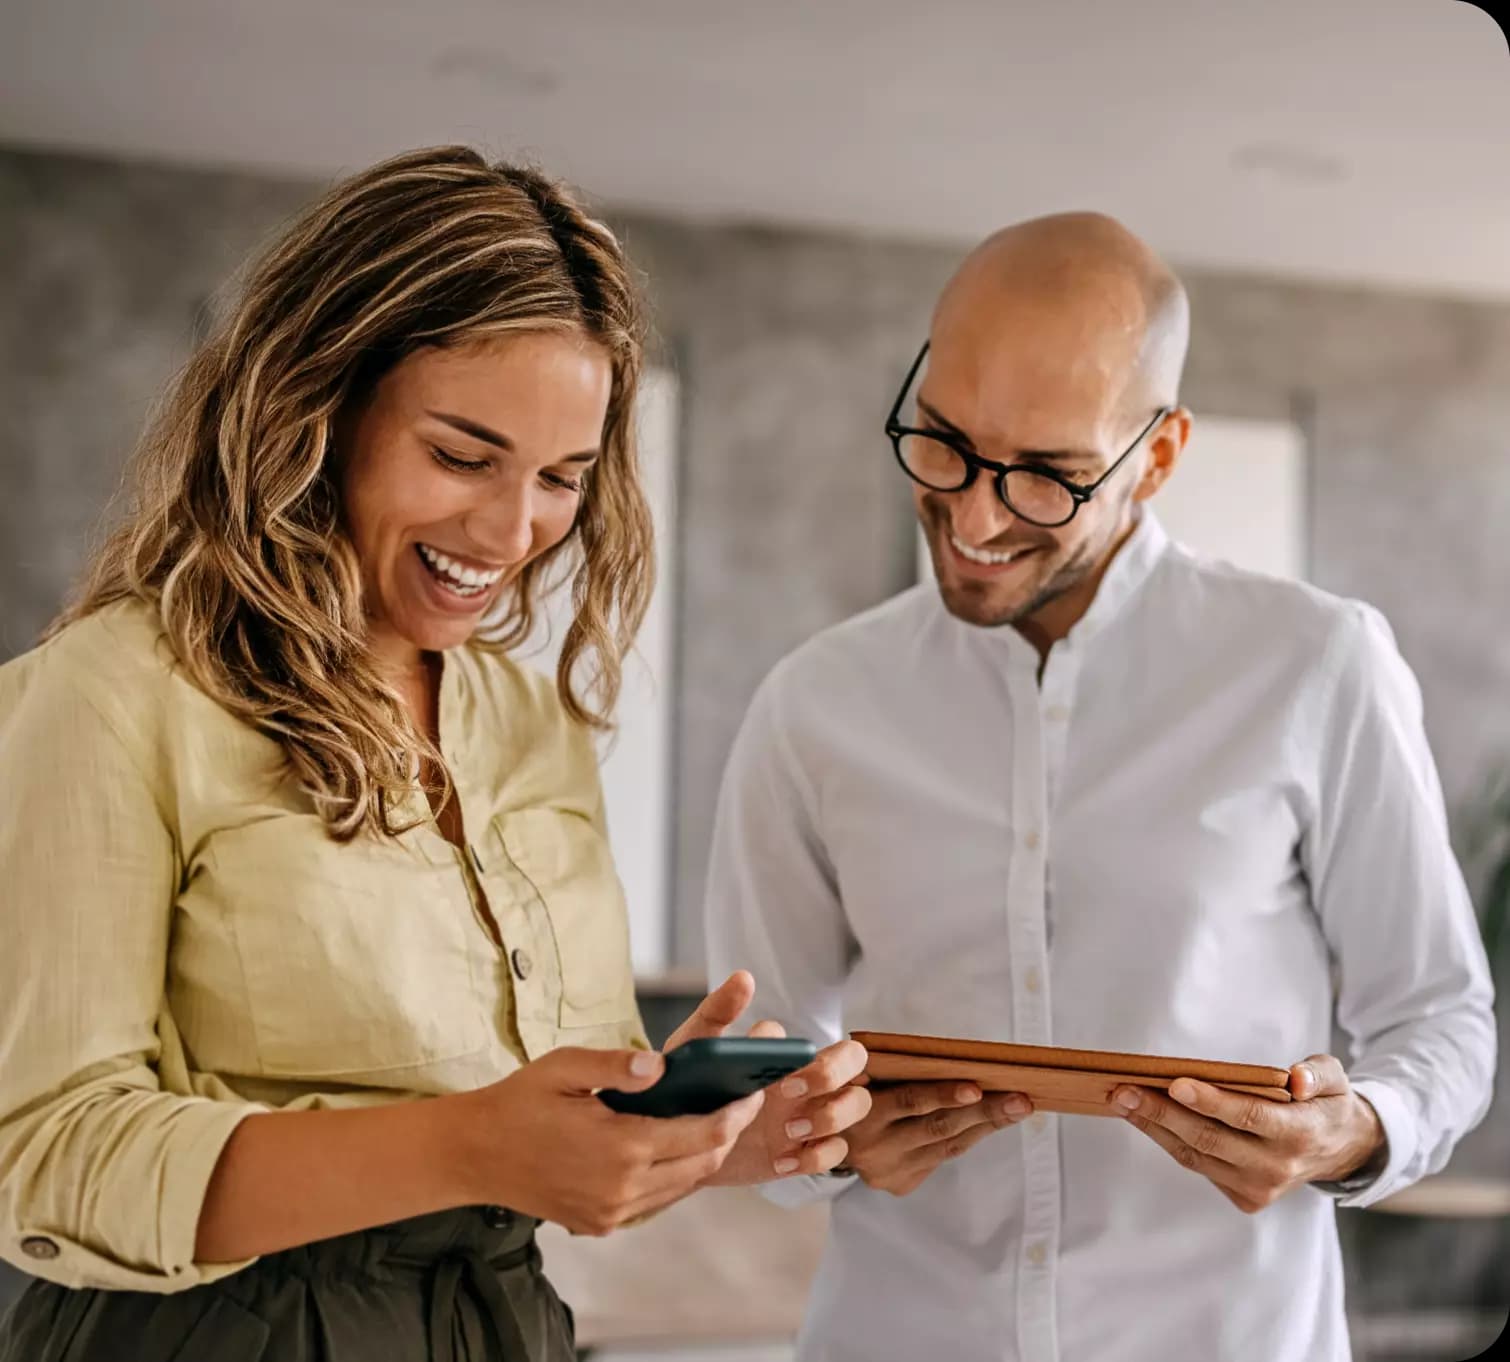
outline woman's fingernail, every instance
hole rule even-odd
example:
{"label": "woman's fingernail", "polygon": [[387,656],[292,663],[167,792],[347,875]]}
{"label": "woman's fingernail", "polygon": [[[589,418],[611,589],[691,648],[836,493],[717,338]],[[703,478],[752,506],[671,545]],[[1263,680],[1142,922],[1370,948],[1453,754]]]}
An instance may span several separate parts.
{"label": "woman's fingernail", "polygon": [[800,1098],[806,1095],[808,1091],[808,1085],[805,1079],[792,1077],[787,1079],[782,1083],[780,1091],[783,1096],[792,1099]]}
{"label": "woman's fingernail", "polygon": [[796,1171],[800,1165],[799,1159],[787,1157],[777,1160],[774,1164],[774,1171],[779,1175],[784,1176]]}
{"label": "woman's fingernail", "polygon": [[658,1054],[647,1051],[642,1051],[634,1054],[630,1062],[631,1073],[640,1077],[648,1076],[657,1072],[660,1062]]}
{"label": "woman's fingernail", "polygon": [[1028,1102],[1023,1096],[1013,1095],[1007,1099],[1003,1104],[1007,1114],[1015,1118],[1019,1118],[1028,1114]]}
{"label": "woman's fingernail", "polygon": [[980,1094],[976,1089],[966,1085],[962,1085],[956,1089],[956,1101],[966,1104],[979,1100]]}
{"label": "woman's fingernail", "polygon": [[808,1120],[795,1120],[786,1124],[785,1129],[787,1136],[794,1140],[800,1140],[811,1134],[813,1129],[812,1122]]}
{"label": "woman's fingernail", "polygon": [[1135,1110],[1140,1105],[1141,1095],[1134,1089],[1124,1089],[1116,1094],[1116,1102],[1126,1110]]}

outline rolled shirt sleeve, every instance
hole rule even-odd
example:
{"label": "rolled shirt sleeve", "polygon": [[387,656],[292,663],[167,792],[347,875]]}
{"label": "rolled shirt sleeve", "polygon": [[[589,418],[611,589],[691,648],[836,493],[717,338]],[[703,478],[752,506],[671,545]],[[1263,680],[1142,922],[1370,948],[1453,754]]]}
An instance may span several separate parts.
{"label": "rolled shirt sleeve", "polygon": [[112,705],[104,679],[86,677],[51,644],[0,671],[0,866],[5,948],[0,954],[0,1255],[24,1271],[67,1286],[174,1292],[230,1274],[246,1263],[196,1264],[194,1252],[200,1208],[219,1155],[241,1118],[262,1108],[164,1091],[157,1068],[170,1022],[164,1001],[170,921],[181,861],[165,808],[166,794],[154,751],[140,742],[125,708]]}

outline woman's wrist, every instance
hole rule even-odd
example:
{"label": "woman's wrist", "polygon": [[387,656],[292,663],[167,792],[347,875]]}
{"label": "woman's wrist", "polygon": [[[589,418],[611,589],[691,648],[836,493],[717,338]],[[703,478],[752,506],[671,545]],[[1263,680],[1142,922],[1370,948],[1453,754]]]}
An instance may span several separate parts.
{"label": "woman's wrist", "polygon": [[430,1099],[423,1104],[429,1108],[426,1135],[423,1139],[426,1159],[443,1180],[443,1192],[458,1205],[510,1204],[505,1171],[498,1156],[499,1098],[494,1084],[486,1088]]}

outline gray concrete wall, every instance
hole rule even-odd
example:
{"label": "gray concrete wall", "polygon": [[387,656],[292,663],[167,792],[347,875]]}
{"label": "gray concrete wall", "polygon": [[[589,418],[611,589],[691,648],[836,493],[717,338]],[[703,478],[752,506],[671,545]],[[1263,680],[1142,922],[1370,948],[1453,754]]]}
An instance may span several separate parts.
{"label": "gray concrete wall", "polygon": [[[881,239],[685,225],[629,217],[621,221],[631,253],[646,275],[663,346],[683,378],[682,558],[675,890],[676,956],[694,964],[700,955],[700,903],[713,804],[726,753],[752,690],[776,659],[817,629],[878,601],[910,582],[913,559],[909,500],[879,427],[957,250]],[[1302,413],[1311,439],[1313,577],[1322,586],[1368,599],[1385,609],[1422,684],[1429,729],[1450,801],[1460,807],[1495,764],[1510,761],[1510,306],[1198,273],[1190,276],[1195,329],[1186,397],[1198,413],[1259,417]],[[154,394],[185,353],[206,298],[253,245],[309,196],[306,184],[0,151],[0,658],[24,649],[57,606]],[[1510,1168],[1510,1122],[1500,1120],[1465,1152],[1475,1164]]]}
{"label": "gray concrete wall", "polygon": [[[755,684],[783,653],[820,628],[908,584],[913,565],[909,500],[879,427],[957,250],[875,238],[694,226],[629,217],[618,222],[647,283],[662,345],[683,379],[681,678],[676,904],[678,958],[694,963],[701,948],[697,923],[713,798],[730,741]],[[1199,273],[1189,275],[1195,328],[1185,394],[1197,413],[1260,417],[1302,413],[1311,437],[1313,575],[1321,586],[1370,599],[1387,612],[1422,683],[1430,730],[1451,803],[1465,802],[1495,763],[1510,761],[1510,534],[1510,307]],[[0,657],[23,649],[56,608],[154,395],[185,353],[204,302],[252,248],[309,197],[308,184],[0,151]]]}

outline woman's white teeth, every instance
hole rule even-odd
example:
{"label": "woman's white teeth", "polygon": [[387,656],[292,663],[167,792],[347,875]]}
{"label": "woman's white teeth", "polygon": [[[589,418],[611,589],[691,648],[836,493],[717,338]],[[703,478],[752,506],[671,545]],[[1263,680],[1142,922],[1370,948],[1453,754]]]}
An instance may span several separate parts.
{"label": "woman's white teeth", "polygon": [[951,535],[951,543],[964,557],[971,561],[988,565],[1001,565],[1011,561],[1024,550],[997,552],[973,547],[964,543],[957,536]]}
{"label": "woman's white teeth", "polygon": [[449,588],[462,595],[472,595],[479,594],[498,582],[503,575],[503,569],[483,571],[468,567],[427,545],[419,544],[418,551],[435,576]]}

